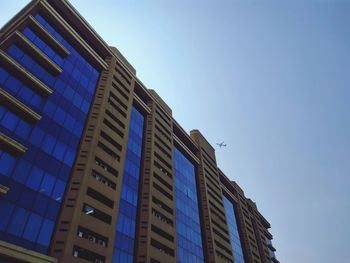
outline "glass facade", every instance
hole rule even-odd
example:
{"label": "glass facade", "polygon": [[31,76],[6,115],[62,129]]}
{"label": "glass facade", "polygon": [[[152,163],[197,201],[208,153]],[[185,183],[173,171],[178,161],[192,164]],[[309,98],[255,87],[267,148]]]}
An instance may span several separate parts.
{"label": "glass facade", "polygon": [[235,263],[245,263],[241,244],[238,229],[236,218],[234,210],[234,205],[229,199],[224,196],[224,206],[225,208],[228,225],[229,232],[231,241],[231,244],[235,260]]}
{"label": "glass facade", "polygon": [[116,234],[114,246],[113,262],[117,263],[118,262],[133,263],[135,232],[137,210],[139,181],[142,147],[144,116],[138,112],[136,108],[132,107],[131,118],[129,130],[128,142],[126,156],[120,201],[118,217],[117,221]]}
{"label": "glass facade", "polygon": [[38,252],[47,253],[57,216],[59,211],[65,188],[75,157],[87,115],[91,104],[99,74],[57,31],[38,14],[34,18],[71,52],[65,59],[61,57],[29,28],[25,28],[22,33],[35,45],[62,68],[63,72],[57,76],[51,74],[34,60],[29,53],[15,44],[9,47],[6,53],[54,91],[46,97],[41,96],[8,72],[4,68],[0,68],[0,87],[41,115],[42,119],[35,123],[29,123],[17,115],[0,105],[0,131],[29,148],[25,153],[17,157],[0,150],[0,183],[10,188],[9,192],[0,199],[0,239]]}
{"label": "glass facade", "polygon": [[175,184],[176,208],[176,221],[177,243],[177,258],[179,263],[191,263],[204,262],[201,233],[199,214],[196,185],[195,170],[194,166],[175,146],[174,151],[174,168],[175,172],[174,176]]}

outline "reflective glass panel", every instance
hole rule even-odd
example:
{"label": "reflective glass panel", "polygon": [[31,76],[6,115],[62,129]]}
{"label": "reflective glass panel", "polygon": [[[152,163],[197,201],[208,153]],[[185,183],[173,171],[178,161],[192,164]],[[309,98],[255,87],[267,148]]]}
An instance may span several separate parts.
{"label": "reflective glass panel", "polygon": [[239,233],[234,209],[234,206],[232,202],[224,196],[224,203],[225,209],[228,225],[231,242],[232,247],[235,260],[235,262],[240,263],[244,263],[243,251],[242,250]]}
{"label": "reflective glass panel", "polygon": [[182,152],[175,147],[174,150],[174,168],[175,172],[174,176],[175,180],[176,224],[177,240],[177,259],[179,263],[204,262],[202,243],[197,194],[196,186],[195,167],[185,156]]}
{"label": "reflective glass panel", "polygon": [[138,191],[141,159],[143,131],[144,118],[142,114],[138,112],[136,108],[132,108],[131,116],[126,157],[123,178],[122,187],[116,231],[116,235],[114,247],[113,262],[117,263],[118,262],[133,263],[135,231],[138,197]]}

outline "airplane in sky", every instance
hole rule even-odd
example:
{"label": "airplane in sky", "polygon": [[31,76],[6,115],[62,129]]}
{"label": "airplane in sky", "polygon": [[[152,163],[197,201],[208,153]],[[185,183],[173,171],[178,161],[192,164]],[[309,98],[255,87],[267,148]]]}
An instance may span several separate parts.
{"label": "airplane in sky", "polygon": [[228,145],[224,143],[224,141],[220,143],[216,143],[221,149],[221,147],[225,147]]}

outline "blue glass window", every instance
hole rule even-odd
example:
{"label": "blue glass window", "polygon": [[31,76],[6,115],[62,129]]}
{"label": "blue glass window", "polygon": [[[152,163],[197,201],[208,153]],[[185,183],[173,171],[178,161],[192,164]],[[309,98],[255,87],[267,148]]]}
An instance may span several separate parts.
{"label": "blue glass window", "polygon": [[133,263],[135,231],[137,208],[139,178],[142,147],[143,129],[144,118],[142,114],[138,112],[136,108],[132,108],[126,158],[125,162],[121,196],[120,201],[117,224],[116,237],[114,247],[113,262],[117,263],[118,262]]}
{"label": "blue glass window", "polygon": [[19,118],[14,114],[8,111],[2,119],[1,123],[3,126],[11,131],[14,131],[19,121]]}
{"label": "blue glass window", "polygon": [[196,185],[195,168],[193,164],[188,160],[182,152],[175,147],[173,152],[174,154],[174,170],[176,206],[176,221],[177,243],[177,259],[179,263],[204,262],[200,223],[198,205]]}
{"label": "blue glass window", "polygon": [[17,208],[12,216],[8,229],[8,232],[16,236],[20,236],[21,235],[24,228],[29,214],[28,211],[22,208]]}
{"label": "blue glass window", "polygon": [[20,120],[18,125],[15,131],[16,134],[22,138],[20,139],[27,139],[30,133],[31,129],[30,125],[26,122],[22,120]]}
{"label": "blue glass window", "polygon": [[33,145],[40,146],[41,142],[43,139],[45,134],[43,130],[38,127],[35,127],[32,132],[30,137],[30,141]]}
{"label": "blue glass window", "polygon": [[12,218],[12,213],[15,208],[14,205],[10,204],[10,203],[3,200],[0,200],[0,205],[2,209],[0,211],[0,219],[1,217],[0,224],[0,231],[2,231],[6,229],[8,223]]}
{"label": "blue glass window", "polygon": [[55,177],[52,176],[46,173],[42,181],[40,188],[40,192],[45,194],[47,195],[51,195],[51,192],[53,188],[55,181]]}
{"label": "blue glass window", "polygon": [[[0,66],[0,87],[42,116],[39,122],[29,123],[6,108],[0,105],[0,132],[14,139],[28,148],[24,154],[15,157],[6,152],[0,151],[0,181],[4,182],[12,190],[0,199],[0,239],[12,243],[43,253],[47,253],[52,234],[54,224],[60,207],[67,181],[69,177],[73,163],[99,76],[99,72],[86,60],[49,24],[39,14],[34,17],[60,42],[71,52],[65,59],[59,56],[44,40],[39,37],[29,28],[24,28],[22,32],[29,40],[62,68],[62,72],[55,77],[37,62],[33,55],[15,44],[11,45],[5,52],[55,92],[47,96],[42,96],[6,70]],[[8,210],[12,217],[1,213]]]}
{"label": "blue glass window", "polygon": [[42,148],[46,153],[51,154],[54,148],[56,141],[56,139],[52,136],[50,134],[46,134],[46,135],[42,144]]}
{"label": "blue glass window", "polygon": [[10,174],[14,167],[15,163],[15,158],[9,154],[4,152],[0,156],[0,173],[1,173],[6,176],[6,175]]}
{"label": "blue glass window", "polygon": [[26,185],[32,189],[35,190],[39,190],[39,187],[41,183],[44,173],[45,172],[41,169],[36,167],[33,167],[28,178],[27,177]]}
{"label": "blue glass window", "polygon": [[235,262],[240,263],[245,263],[244,258],[240,240],[236,218],[234,209],[234,205],[229,199],[224,196],[224,205],[227,219],[232,248],[235,260]]}
{"label": "blue glass window", "polygon": [[23,160],[20,160],[18,161],[12,176],[13,180],[17,181],[18,182],[25,183],[26,180],[28,175],[31,168],[31,164],[27,161]]}
{"label": "blue glass window", "polygon": [[24,238],[31,241],[35,241],[40,229],[41,223],[43,218],[33,213],[30,216],[26,225],[26,228],[24,232],[23,237]]}
{"label": "blue glass window", "polygon": [[3,84],[9,76],[10,76],[8,72],[1,68],[0,71],[0,83]]}
{"label": "blue glass window", "polygon": [[42,225],[40,233],[38,237],[38,243],[44,246],[48,246],[49,244],[50,239],[52,234],[54,224],[52,221],[48,220],[44,220],[43,225]]}
{"label": "blue glass window", "polygon": [[61,161],[62,161],[64,156],[66,147],[64,143],[60,142],[57,142],[57,143],[54,150],[53,154],[56,158],[57,159]]}

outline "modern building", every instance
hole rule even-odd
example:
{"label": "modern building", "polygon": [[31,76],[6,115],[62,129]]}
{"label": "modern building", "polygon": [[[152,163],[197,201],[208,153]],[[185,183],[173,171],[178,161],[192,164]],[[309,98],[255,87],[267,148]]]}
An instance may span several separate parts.
{"label": "modern building", "polygon": [[117,49],[106,44],[67,0],[33,0],[1,29],[0,38],[0,262],[112,262],[165,263],[213,262],[258,263],[277,262],[271,241],[270,224],[258,211],[255,203],[245,197],[240,187],[223,174],[217,166],[214,149],[198,130],[192,130],[188,135],[172,116],[172,111],[154,90],[147,89],[136,76],[136,71],[120,53]]}

